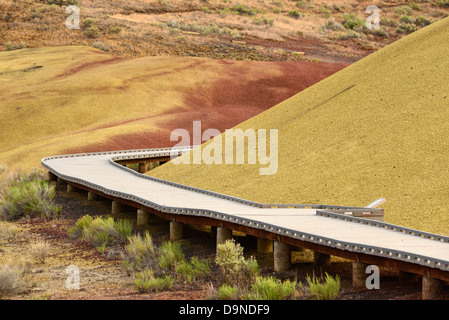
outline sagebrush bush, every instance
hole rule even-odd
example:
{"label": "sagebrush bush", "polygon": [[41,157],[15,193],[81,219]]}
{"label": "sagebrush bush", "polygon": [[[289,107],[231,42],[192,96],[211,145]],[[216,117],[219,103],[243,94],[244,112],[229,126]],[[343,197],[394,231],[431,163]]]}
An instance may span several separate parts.
{"label": "sagebrush bush", "polygon": [[[324,281],[320,281],[317,277],[313,276],[314,277],[307,276],[308,290],[312,297],[318,300],[333,300],[338,297],[340,290],[340,279],[338,275],[334,278],[327,273],[325,273]],[[299,286],[303,287],[302,285]]]}
{"label": "sagebrush bush", "polygon": [[87,215],[80,218],[77,221],[68,231],[68,235],[72,238],[80,239],[88,242],[99,248],[99,251],[103,253],[106,249],[106,247],[112,245],[125,244],[132,231],[132,226],[130,222],[126,220],[120,220],[116,221],[111,217],[105,218],[100,216],[93,218]]}
{"label": "sagebrush bush", "polygon": [[397,29],[396,28],[396,32],[400,34],[404,33],[407,34],[412,33],[418,30],[417,26],[413,24],[405,23],[401,23]]}
{"label": "sagebrush bush", "polygon": [[37,239],[39,240],[36,240],[30,244],[30,252],[32,257],[40,263],[45,263],[45,259],[46,259],[50,251],[50,245],[46,240],[42,239]]}
{"label": "sagebrush bush", "polygon": [[210,266],[207,260],[202,259],[198,259],[198,257],[192,257],[190,262],[184,260],[179,263],[176,267],[176,273],[185,278],[188,283],[195,281],[200,278],[205,279],[209,275],[211,271]]}
{"label": "sagebrush bush", "polygon": [[247,259],[243,256],[243,248],[233,240],[227,240],[224,244],[217,245],[217,254],[215,260],[216,264],[220,267],[222,274],[222,280],[223,282],[232,286],[237,286],[244,291],[247,289],[260,273],[258,264],[254,257]]}
{"label": "sagebrush bush", "polygon": [[84,215],[86,216],[81,217],[76,221],[75,225],[70,228],[69,227],[68,234],[70,238],[76,239],[81,238],[84,229],[88,227],[89,227],[93,220],[93,217],[88,215]]}
{"label": "sagebrush bush", "polygon": [[95,22],[95,20],[91,18],[87,18],[85,19],[84,19],[82,23],[83,27],[84,28],[86,29],[90,27],[94,26]]}
{"label": "sagebrush bush", "polygon": [[12,295],[21,293],[27,289],[26,277],[30,271],[29,268],[29,264],[6,264],[0,266],[0,298],[3,298]]}
{"label": "sagebrush bush", "polygon": [[147,230],[143,236],[139,235],[128,236],[128,243],[125,247],[125,251],[122,255],[123,265],[128,272],[139,271],[146,269],[153,268],[157,265],[156,255],[156,251],[150,234]]}
{"label": "sagebrush bush", "polygon": [[412,10],[413,10],[410,6],[406,5],[404,5],[395,8],[395,13],[397,16],[408,15],[412,14]]}
{"label": "sagebrush bush", "polygon": [[225,284],[223,284],[218,290],[217,294],[217,298],[220,300],[234,300],[238,299],[239,295],[239,288]]}
{"label": "sagebrush bush", "polygon": [[92,48],[93,47],[100,50],[107,52],[111,50],[111,47],[109,45],[102,42],[95,42],[92,44]]}
{"label": "sagebrush bush", "polygon": [[257,277],[254,283],[252,284],[251,289],[246,298],[250,300],[284,300],[293,299],[296,293],[296,283],[289,280],[282,281],[273,277]]}
{"label": "sagebrush bush", "polygon": [[174,284],[174,280],[168,275],[161,277],[155,277],[154,272],[150,269],[149,269],[142,272],[135,274],[134,286],[138,291],[143,293],[146,292],[157,292],[172,288]]}
{"label": "sagebrush bush", "polygon": [[84,30],[84,34],[89,38],[95,38],[99,37],[100,33],[98,27],[94,26],[90,26]]}
{"label": "sagebrush bush", "polygon": [[416,17],[415,24],[418,26],[424,27],[431,24],[432,23],[430,19],[424,16],[419,16],[417,19]]}
{"label": "sagebrush bush", "polygon": [[0,196],[0,219],[9,221],[10,220],[16,220],[25,216],[32,217],[38,217],[53,218],[59,216],[62,208],[55,204],[53,200],[56,194],[55,186],[46,181],[37,179],[30,175],[19,176],[16,179],[10,183],[8,187],[3,186],[3,192]]}
{"label": "sagebrush bush", "polygon": [[258,11],[257,9],[251,8],[245,5],[238,3],[232,7],[232,12],[236,13],[240,15],[255,15]]}
{"label": "sagebrush bush", "polygon": [[302,17],[302,14],[296,10],[292,10],[288,12],[288,16],[291,17],[298,19]]}
{"label": "sagebrush bush", "polygon": [[366,21],[358,17],[354,14],[348,14],[344,16],[344,17],[342,24],[345,28],[353,30],[364,26]]}
{"label": "sagebrush bush", "polygon": [[18,229],[14,227],[13,227],[8,223],[4,222],[0,222],[0,238],[1,240],[5,240],[8,242],[12,242],[17,239],[18,233]]}
{"label": "sagebrush bush", "polygon": [[181,245],[179,242],[165,241],[161,246],[158,251],[158,263],[160,268],[163,269],[174,270],[176,267],[176,265],[184,260],[184,255],[182,251]]}
{"label": "sagebrush bush", "polygon": [[50,5],[60,5],[60,6],[62,5],[64,1],[62,0],[47,0],[47,3]]}

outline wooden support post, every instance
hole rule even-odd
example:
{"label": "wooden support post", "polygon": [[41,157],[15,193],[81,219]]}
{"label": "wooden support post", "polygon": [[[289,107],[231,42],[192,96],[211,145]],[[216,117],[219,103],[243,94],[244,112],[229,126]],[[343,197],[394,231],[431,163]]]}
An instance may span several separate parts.
{"label": "wooden support post", "polygon": [[149,224],[150,218],[150,213],[147,211],[141,209],[137,209],[137,226],[144,226]]}
{"label": "wooden support post", "polygon": [[437,299],[440,294],[442,293],[443,289],[443,283],[441,280],[425,276],[422,279],[422,300],[430,300]]}
{"label": "wooden support post", "polygon": [[146,163],[139,163],[139,165],[138,172],[142,174],[146,173],[148,170],[148,164]]}
{"label": "wooden support post", "polygon": [[352,267],[353,276],[352,277],[352,281],[353,287],[358,288],[362,288],[366,287],[366,280],[367,276],[366,271],[367,265],[363,263],[356,261],[354,261]]}
{"label": "wooden support post", "polygon": [[290,246],[279,241],[274,241],[274,270],[277,272],[281,272],[289,270],[291,267],[291,250]]}
{"label": "wooden support post", "polygon": [[94,192],[88,191],[88,201],[93,201],[97,200],[98,196]]}
{"label": "wooden support post", "polygon": [[224,227],[217,227],[216,234],[217,236],[216,245],[218,249],[218,245],[223,244],[228,240],[232,239],[232,230]]}
{"label": "wooden support post", "polygon": [[170,224],[170,240],[173,241],[179,240],[183,239],[183,229],[184,227],[182,223],[174,222],[176,221],[171,221]]}
{"label": "wooden support post", "polygon": [[76,190],[76,188],[69,184],[67,184],[67,192],[75,192]]}
{"label": "wooden support post", "polygon": [[119,215],[122,209],[122,204],[118,203],[117,201],[113,200],[112,203],[111,213],[114,217],[115,216]]}

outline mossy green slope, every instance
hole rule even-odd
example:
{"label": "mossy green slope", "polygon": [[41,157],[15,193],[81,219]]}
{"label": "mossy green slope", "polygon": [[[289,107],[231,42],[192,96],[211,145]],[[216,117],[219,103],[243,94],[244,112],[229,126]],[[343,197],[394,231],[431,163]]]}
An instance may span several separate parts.
{"label": "mossy green slope", "polygon": [[278,129],[279,141],[279,166],[276,175],[259,176],[260,165],[200,164],[189,165],[168,163],[150,172],[154,176],[243,198],[266,203],[314,203],[356,206],[364,206],[380,197],[385,197],[385,221],[418,229],[449,234],[449,171],[448,167],[449,143],[449,17],[406,37],[340,71],[272,108],[240,124],[238,128],[267,129]]}

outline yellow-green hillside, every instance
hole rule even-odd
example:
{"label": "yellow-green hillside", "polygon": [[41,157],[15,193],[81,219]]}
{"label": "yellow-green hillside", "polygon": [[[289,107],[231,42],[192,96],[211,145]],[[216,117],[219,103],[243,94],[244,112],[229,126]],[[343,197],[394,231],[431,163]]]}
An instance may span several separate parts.
{"label": "yellow-green hillside", "polygon": [[237,127],[244,129],[278,128],[279,144],[279,168],[275,175],[259,175],[260,165],[200,164],[185,165],[169,163],[150,172],[154,176],[243,198],[266,203],[314,203],[356,206],[363,206],[380,197],[385,197],[385,221],[423,230],[449,234],[449,58],[449,17],[406,37],[340,71],[270,109],[242,123]]}

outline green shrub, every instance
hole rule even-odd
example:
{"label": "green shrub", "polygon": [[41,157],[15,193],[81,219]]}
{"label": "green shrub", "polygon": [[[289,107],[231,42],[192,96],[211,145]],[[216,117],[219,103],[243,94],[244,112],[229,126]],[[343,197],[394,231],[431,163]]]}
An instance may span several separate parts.
{"label": "green shrub", "polygon": [[410,5],[409,3],[410,8],[412,8],[412,9],[417,11],[421,11],[421,7],[420,5],[415,3],[411,3]]}
{"label": "green shrub", "polygon": [[253,19],[253,23],[257,25],[260,25],[273,26],[274,20],[275,19],[263,17],[259,18],[258,17],[254,17]]}
{"label": "green shrub", "polygon": [[449,6],[449,0],[440,0],[439,2],[439,6],[443,8],[448,8]]}
{"label": "green shrub", "polygon": [[349,39],[360,38],[360,34],[357,32],[353,30],[349,30],[348,32],[344,33],[340,33],[338,37],[338,39],[342,40]]}
{"label": "green shrub", "polygon": [[30,245],[30,252],[33,258],[38,261],[38,262],[43,264],[49,253],[50,249],[50,245],[46,240],[42,239],[34,241]]}
{"label": "green shrub", "polygon": [[243,256],[243,248],[233,240],[228,240],[224,244],[217,245],[217,254],[215,260],[216,264],[220,267],[222,274],[222,280],[223,282],[232,286],[237,286],[243,290],[246,290],[256,278],[260,272],[258,264],[254,257],[247,259]]}
{"label": "green shrub", "polygon": [[75,224],[75,225],[70,228],[69,227],[68,233],[69,237],[76,239],[81,237],[84,229],[88,228],[92,222],[93,221],[93,217],[88,215],[85,215],[77,220]]}
{"label": "green shrub", "polygon": [[121,32],[123,30],[122,27],[118,26],[111,28],[110,31],[112,33],[117,34]]}
{"label": "green shrub", "polygon": [[5,220],[15,220],[25,216],[32,217],[41,217],[52,218],[58,216],[61,212],[61,207],[55,204],[53,200],[56,194],[55,186],[43,180],[34,179],[30,181],[25,177],[23,180],[14,181],[9,187],[1,196],[0,203],[0,219]]}
{"label": "green shrub", "polygon": [[302,14],[296,10],[292,10],[288,12],[288,16],[291,17],[298,19],[302,17]]}
{"label": "green shrub", "polygon": [[334,278],[327,273],[325,273],[325,277],[324,282],[320,282],[316,277],[307,276],[308,287],[309,289],[309,293],[318,300],[331,300],[336,299],[338,295],[340,290],[340,279],[338,275]]}
{"label": "green shrub", "polygon": [[102,42],[95,42],[92,44],[92,48],[93,47],[100,50],[107,52],[111,49],[109,45]]}
{"label": "green shrub", "polygon": [[117,234],[114,228],[114,219],[111,217],[108,218],[96,217],[89,226],[82,231],[82,239],[98,247],[104,246],[109,244],[114,240],[114,236]]}
{"label": "green shrub", "polygon": [[13,265],[12,264],[8,264],[0,266],[0,300],[11,295],[18,294],[26,290],[27,286],[25,278],[29,272],[29,266],[24,264]]}
{"label": "green shrub", "polygon": [[85,20],[84,18],[82,25],[83,23],[83,27],[87,29],[88,28],[94,26],[95,22],[95,20],[91,18],[86,18]]}
{"label": "green shrub", "polygon": [[342,23],[345,28],[353,30],[358,28],[364,26],[365,22],[364,20],[359,18],[354,14],[348,14],[346,15],[345,15]]}
{"label": "green shrub", "polygon": [[400,23],[415,23],[416,19],[413,17],[407,15],[403,15],[399,20]]}
{"label": "green shrub", "polygon": [[232,11],[238,14],[243,15],[254,15],[259,11],[256,9],[250,8],[245,5],[243,5],[239,3],[238,3],[232,7]]}
{"label": "green shrub", "polygon": [[67,5],[72,5],[79,6],[79,0],[67,0]]}
{"label": "green shrub", "polygon": [[236,300],[238,297],[239,293],[239,289],[237,287],[226,285],[228,284],[223,284],[219,289],[217,295],[218,299],[221,300]]}
{"label": "green shrub", "polygon": [[286,300],[294,298],[296,291],[296,283],[289,280],[282,281],[273,277],[258,277],[255,282],[251,287],[251,289],[247,296],[247,299],[252,300]]}
{"label": "green shrub", "polygon": [[99,35],[99,29],[95,26],[91,26],[87,28],[86,28],[84,32],[85,35],[90,38],[97,38]]}
{"label": "green shrub", "polygon": [[140,271],[146,269],[152,268],[156,263],[156,254],[154,245],[150,234],[147,230],[143,236],[139,235],[135,235],[128,237],[128,243],[125,247],[125,252],[123,258],[123,266],[129,271],[133,271],[135,270]]}
{"label": "green shrub", "polygon": [[332,30],[335,31],[343,30],[345,28],[341,24],[333,20],[328,20],[323,27],[326,29]]}
{"label": "green shrub", "polygon": [[47,3],[50,5],[58,5],[62,6],[63,4],[63,0],[47,0]]}
{"label": "green shrub", "polygon": [[409,6],[407,5],[403,5],[405,6],[396,7],[395,10],[395,14],[398,16],[408,15],[412,14],[412,8]]}
{"label": "green shrub", "polygon": [[188,283],[191,283],[199,278],[206,278],[210,274],[211,270],[209,265],[207,261],[203,259],[200,260],[196,257],[192,257],[189,263],[184,260],[179,263],[176,267],[176,273],[180,275],[185,278]]}
{"label": "green shrub", "polygon": [[332,11],[329,9],[323,6],[321,6],[320,5],[319,10],[321,17],[326,18],[330,18],[332,15]]}
{"label": "green shrub", "polygon": [[27,43],[25,42],[20,42],[19,44],[15,44],[11,42],[7,42],[5,45],[6,50],[9,51],[22,49],[27,47]]}
{"label": "green shrub", "polygon": [[129,238],[132,234],[133,229],[132,224],[128,219],[119,219],[115,224],[115,228],[121,236],[122,242],[126,242],[125,240]]}
{"label": "green shrub", "polygon": [[134,285],[136,289],[140,292],[157,292],[172,288],[174,284],[173,280],[170,276],[158,277],[154,277],[154,272],[150,269],[139,273],[135,275]]}
{"label": "green shrub", "polygon": [[418,26],[424,27],[431,24],[432,23],[430,19],[424,16],[420,16],[415,20],[415,24]]}
{"label": "green shrub", "polygon": [[413,24],[403,23],[402,22],[396,30],[397,33],[401,34],[405,33],[406,34],[414,32],[418,30],[417,26]]}
{"label": "green shrub", "polygon": [[12,226],[10,223],[6,222],[1,222],[0,220],[0,240],[5,240],[9,243],[10,243],[16,240],[19,233],[19,229]]}
{"label": "green shrub", "polygon": [[370,33],[376,36],[387,37],[388,37],[388,33],[381,28],[379,29],[373,29],[369,30]]}
{"label": "green shrub", "polygon": [[132,229],[130,222],[123,220],[116,221],[111,217],[108,218],[98,217],[93,218],[89,216],[84,216],[79,218],[73,227],[68,230],[68,235],[72,238],[77,238],[89,242],[98,248],[100,252],[104,252],[109,245],[122,244],[126,243],[128,237],[130,236]]}
{"label": "green shrub", "polygon": [[169,269],[174,270],[177,264],[184,260],[184,255],[181,246],[179,242],[165,241],[161,246],[158,251],[158,264],[160,268],[165,269]]}
{"label": "green shrub", "polygon": [[385,17],[382,17],[380,20],[380,24],[385,26],[392,27],[397,26],[397,22],[395,20],[389,19]]}

